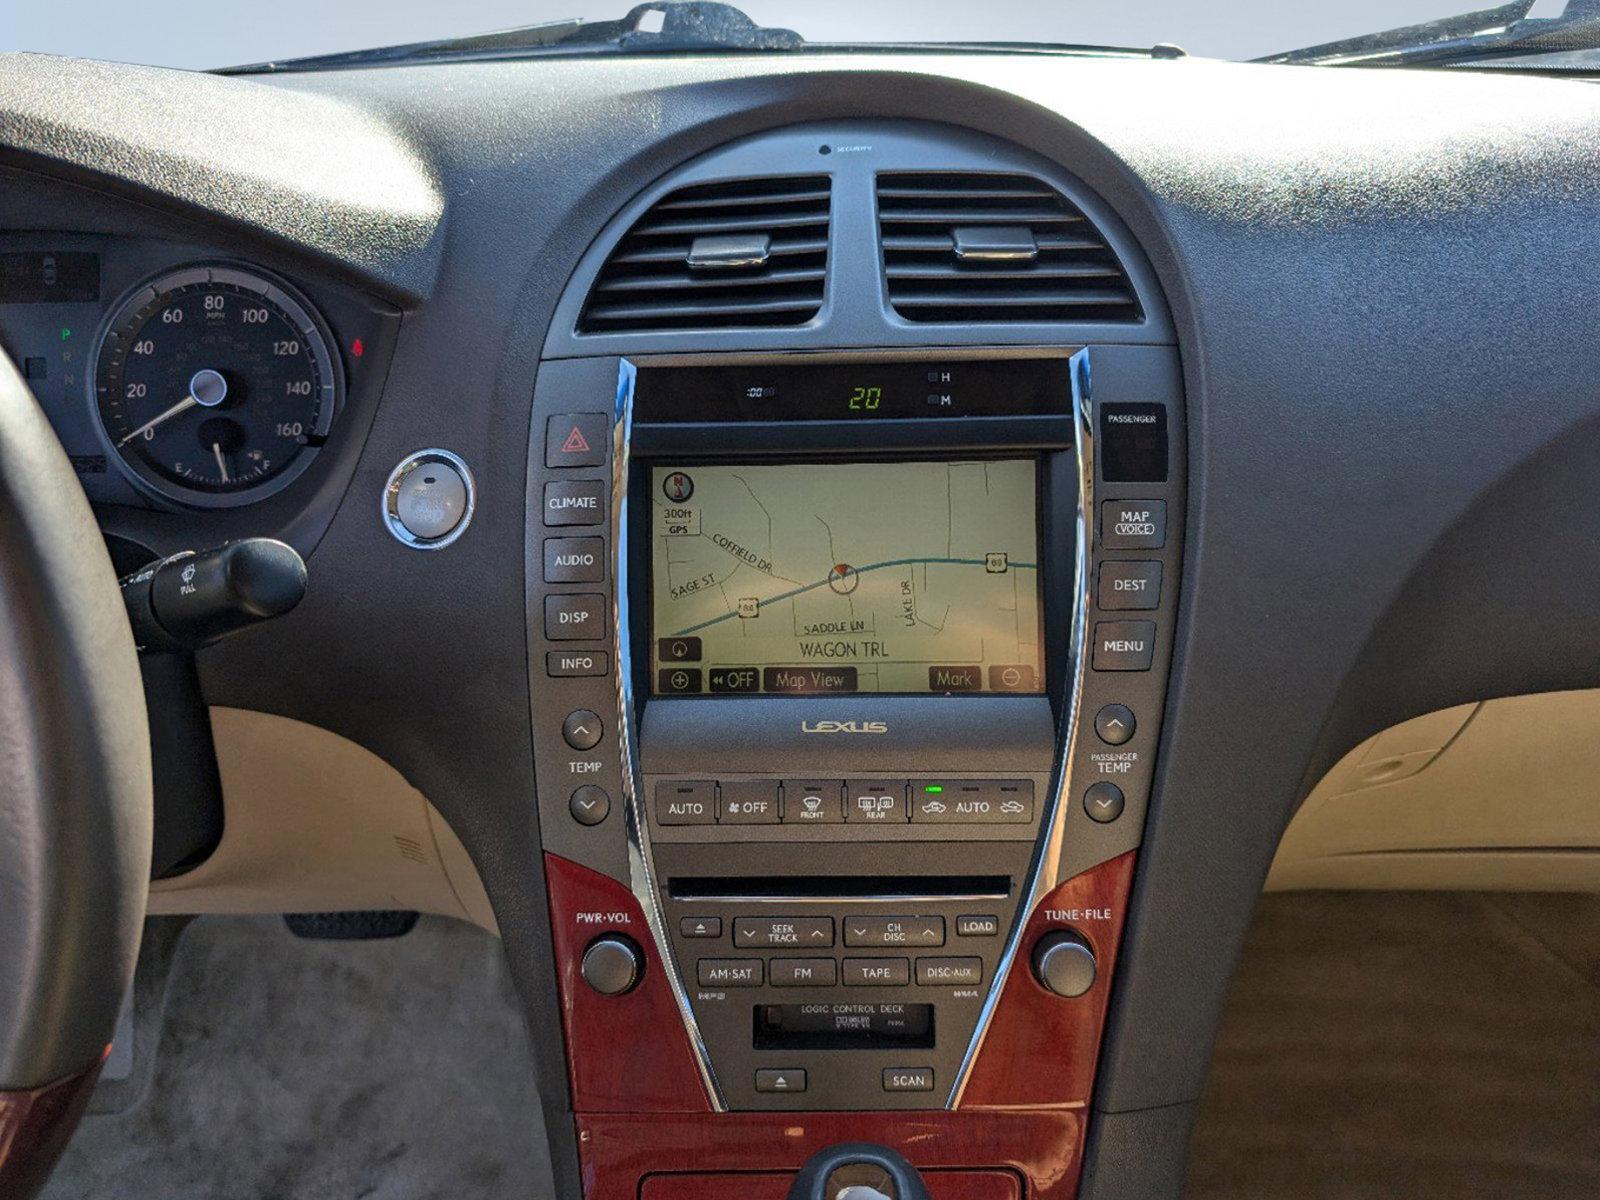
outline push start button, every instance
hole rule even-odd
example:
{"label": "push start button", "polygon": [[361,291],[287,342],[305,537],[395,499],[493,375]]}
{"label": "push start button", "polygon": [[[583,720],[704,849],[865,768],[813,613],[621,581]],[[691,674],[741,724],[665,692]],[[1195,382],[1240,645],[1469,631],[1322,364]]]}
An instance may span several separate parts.
{"label": "push start button", "polygon": [[388,529],[403,544],[416,549],[438,549],[450,544],[464,532],[472,517],[475,505],[475,489],[471,474],[464,461],[447,450],[431,449],[410,455],[399,464],[389,476],[382,498],[382,515]]}

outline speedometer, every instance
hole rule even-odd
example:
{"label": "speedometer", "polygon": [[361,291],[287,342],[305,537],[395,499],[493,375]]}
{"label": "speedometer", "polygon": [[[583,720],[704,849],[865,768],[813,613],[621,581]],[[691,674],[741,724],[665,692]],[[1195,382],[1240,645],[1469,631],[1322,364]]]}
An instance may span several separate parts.
{"label": "speedometer", "polygon": [[229,266],[195,266],[165,274],[140,287],[115,312],[99,343],[94,381],[96,405],[103,431],[119,460],[138,484],[168,498],[200,507],[244,504],[278,491],[305,470],[328,434],[337,405],[341,382],[329,339],[310,307],[281,283]]}

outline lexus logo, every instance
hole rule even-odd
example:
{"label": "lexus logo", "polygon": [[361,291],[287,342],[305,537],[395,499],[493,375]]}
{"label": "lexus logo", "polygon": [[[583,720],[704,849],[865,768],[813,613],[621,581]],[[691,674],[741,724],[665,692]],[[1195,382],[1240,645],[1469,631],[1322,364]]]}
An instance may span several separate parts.
{"label": "lexus logo", "polygon": [[826,720],[813,722],[802,721],[801,726],[802,732],[810,734],[885,734],[889,731],[887,723],[882,721],[841,721]]}

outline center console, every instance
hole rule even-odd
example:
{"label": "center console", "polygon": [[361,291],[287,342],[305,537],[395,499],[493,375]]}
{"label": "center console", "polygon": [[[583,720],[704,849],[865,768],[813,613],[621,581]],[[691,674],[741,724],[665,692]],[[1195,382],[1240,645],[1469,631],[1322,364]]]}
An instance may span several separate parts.
{"label": "center console", "polygon": [[564,360],[546,364],[536,389],[529,491],[528,610],[538,798],[574,1107],[593,1196],[658,1196],[701,1174],[693,1195],[717,1196],[715,1174],[791,1170],[827,1143],[869,1135],[923,1167],[937,1200],[943,1172],[973,1195],[1068,1196],[1075,1185],[1082,1129],[1160,725],[1183,524],[1181,403],[1174,357],[1163,348],[1115,347]]}

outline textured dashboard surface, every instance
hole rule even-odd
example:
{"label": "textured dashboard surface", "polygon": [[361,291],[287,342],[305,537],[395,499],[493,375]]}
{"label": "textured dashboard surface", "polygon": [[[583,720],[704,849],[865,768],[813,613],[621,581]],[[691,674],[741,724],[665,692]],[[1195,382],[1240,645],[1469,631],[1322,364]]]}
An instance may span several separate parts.
{"label": "textured dashboard surface", "polygon": [[[1190,476],[1183,602],[1157,783],[1118,980],[1086,1176],[1090,1196],[1175,1195],[1189,1108],[1199,1095],[1226,986],[1278,837],[1308,785],[1360,738],[1407,717],[1484,696],[1595,685],[1600,675],[1600,517],[1592,503],[1600,454],[1600,341],[1594,337],[1600,263],[1588,250],[1600,218],[1600,94],[1580,83],[1428,73],[1336,71],[1191,62],[861,56],[534,63],[396,69],[245,81],[79,66],[82,95],[34,64],[10,58],[0,86],[0,142],[36,169],[107,170],[117,191],[192,214],[200,209],[399,299],[432,296],[407,314],[386,391],[349,494],[312,561],[313,593],[292,617],[210,652],[202,665],[209,700],[320,723],[381,753],[441,808],[480,863],[540,1045],[547,1105],[564,1104],[531,788],[522,579],[528,413],[538,354],[563,285],[604,223],[666,170],[743,134],[802,121],[939,116],[1054,159],[1101,197],[1140,240],[1169,302],[1186,375]],[[375,520],[377,490],[399,456],[424,445],[452,448],[475,466],[481,498],[472,531],[444,555],[409,554]],[[182,124],[191,94],[225,124]],[[307,209],[325,191],[340,220]],[[338,162],[375,164],[330,180]]]}
{"label": "textured dashboard surface", "polygon": [[382,115],[327,97],[296,95],[241,79],[24,53],[0,54],[0,144],[5,158],[183,210],[197,210],[251,234],[291,243],[336,259],[380,288],[418,299],[429,291],[440,265],[436,231],[442,215],[442,194],[422,155],[399,138]]}

